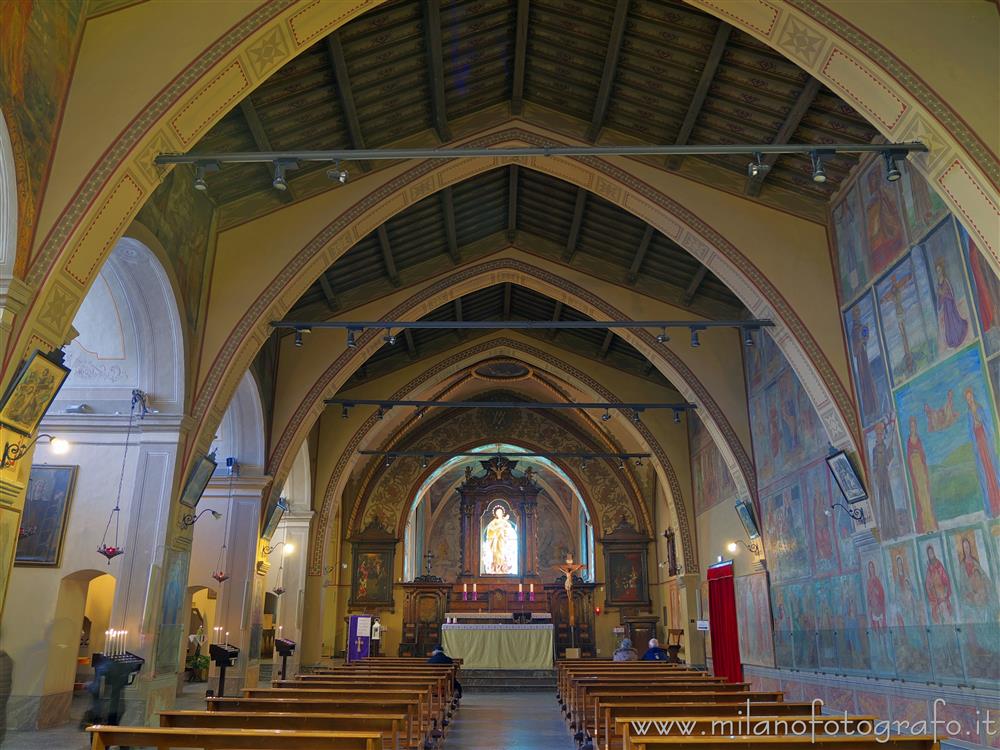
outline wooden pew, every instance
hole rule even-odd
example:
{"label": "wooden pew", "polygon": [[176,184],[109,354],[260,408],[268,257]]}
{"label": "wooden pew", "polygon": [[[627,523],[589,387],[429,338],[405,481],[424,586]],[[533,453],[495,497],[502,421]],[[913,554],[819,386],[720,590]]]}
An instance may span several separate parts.
{"label": "wooden pew", "polygon": [[319,699],[210,697],[206,701],[209,713],[247,713],[318,714],[334,712],[402,714],[406,717],[403,733],[404,742],[407,747],[421,747],[430,727],[421,727],[420,716],[420,696],[407,696],[392,698],[367,695],[363,696],[346,696],[335,701]]}
{"label": "wooden pew", "polygon": [[[432,689],[430,711],[446,713],[451,701],[453,683],[450,677],[443,675],[403,675],[382,673],[369,678],[373,687],[384,686],[388,688],[430,687]],[[300,680],[300,679],[272,681],[271,687],[275,689],[334,689],[344,686],[355,686],[359,684],[359,676],[354,674],[330,674],[321,679]]]}
{"label": "wooden pew", "polygon": [[283,730],[200,729],[197,733],[185,728],[139,727],[95,725],[87,728],[92,737],[92,750],[104,750],[113,746],[155,747],[159,750],[171,750],[175,748],[194,748],[204,750],[383,750],[381,733],[374,731],[313,731],[287,732]]}
{"label": "wooden pew", "polygon": [[715,694],[746,693],[749,689],[749,683],[738,683],[716,682],[708,679],[696,680],[674,680],[667,678],[651,676],[644,680],[581,680],[573,682],[567,705],[567,713],[572,723],[578,723],[589,706],[588,696],[600,691],[641,692],[656,690],[662,693],[694,693],[703,692]]}
{"label": "wooden pew", "polygon": [[407,713],[367,713],[345,712],[313,713],[269,713],[202,711],[162,711],[160,715],[160,726],[168,728],[213,729],[229,728],[236,729],[281,729],[287,731],[377,731],[383,736],[383,746],[388,750],[402,750],[406,741]]}

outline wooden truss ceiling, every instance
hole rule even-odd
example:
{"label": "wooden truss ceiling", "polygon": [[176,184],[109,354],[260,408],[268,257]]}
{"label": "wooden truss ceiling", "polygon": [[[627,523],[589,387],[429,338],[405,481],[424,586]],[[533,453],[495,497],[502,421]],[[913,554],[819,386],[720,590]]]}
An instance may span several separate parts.
{"label": "wooden truss ceiling", "polygon": [[299,300],[286,317],[300,320],[325,318],[389,294],[396,287],[415,284],[443,273],[458,263],[471,261],[511,245],[554,261],[563,262],[708,317],[737,318],[749,315],[737,297],[717,278],[686,251],[637,217],[596,195],[546,174],[512,165],[487,172],[417,202],[362,239],[323,274]]}
{"label": "wooden truss ceiling", "polygon": [[[533,290],[511,283],[491,286],[465,295],[432,311],[420,319],[441,321],[554,320],[589,320],[589,316]],[[664,385],[670,385],[669,381],[636,349],[611,331],[596,329],[521,331],[527,335],[537,338],[548,348],[560,348]],[[415,329],[398,336],[395,344],[385,343],[343,387],[348,389],[366,380],[395,371],[418,359],[429,356],[489,334],[488,330]]]}
{"label": "wooden truss ceiling", "polygon": [[[218,123],[199,143],[197,151],[315,149],[437,145],[515,115],[600,143],[719,144],[739,142],[798,143],[869,142],[877,136],[876,130],[848,105],[792,63],[752,37],[680,1],[665,0],[395,0],[366,13],[289,62]],[[856,160],[848,155],[827,159],[827,183],[813,183],[808,155],[773,158],[773,168],[762,178],[750,179],[745,156],[649,160],[660,167],[824,221],[826,203]],[[210,196],[225,207],[223,226],[327,187],[321,164],[291,172],[289,192],[273,191],[268,165],[228,165],[209,178]]]}

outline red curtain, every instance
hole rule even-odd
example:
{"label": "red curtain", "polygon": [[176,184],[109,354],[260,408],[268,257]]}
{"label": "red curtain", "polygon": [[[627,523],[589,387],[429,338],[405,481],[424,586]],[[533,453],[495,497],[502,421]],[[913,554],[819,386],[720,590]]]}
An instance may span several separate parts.
{"label": "red curtain", "polygon": [[733,566],[731,562],[710,567],[708,571],[710,628],[713,665],[715,675],[724,677],[730,682],[743,682],[743,677],[738,638],[738,626],[735,600]]}

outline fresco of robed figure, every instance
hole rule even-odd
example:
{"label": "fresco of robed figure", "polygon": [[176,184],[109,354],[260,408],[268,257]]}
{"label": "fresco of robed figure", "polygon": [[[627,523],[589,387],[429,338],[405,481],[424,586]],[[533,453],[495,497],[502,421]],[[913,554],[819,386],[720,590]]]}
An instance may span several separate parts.
{"label": "fresco of robed figure", "polygon": [[492,518],[482,532],[481,547],[481,573],[485,575],[518,575],[518,547],[517,532],[512,519],[506,508],[499,504],[491,509]]}

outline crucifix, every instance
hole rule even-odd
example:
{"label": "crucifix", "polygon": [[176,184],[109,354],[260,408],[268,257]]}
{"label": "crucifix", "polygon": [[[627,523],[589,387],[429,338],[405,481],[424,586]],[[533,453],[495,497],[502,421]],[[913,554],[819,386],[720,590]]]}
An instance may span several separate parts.
{"label": "crucifix", "polygon": [[363,644],[363,640],[361,636],[356,637],[356,649],[359,656],[361,655],[361,651]]}
{"label": "crucifix", "polygon": [[429,551],[424,555],[425,563],[425,571],[427,575],[431,574],[432,565],[432,561],[435,556]]}
{"label": "crucifix", "polygon": [[566,577],[564,585],[567,597],[569,624],[571,636],[571,647],[575,648],[575,612],[572,588],[573,582],[573,575],[585,567],[584,565],[575,563],[571,554],[567,554],[565,563],[559,566],[559,570],[563,572]]}

